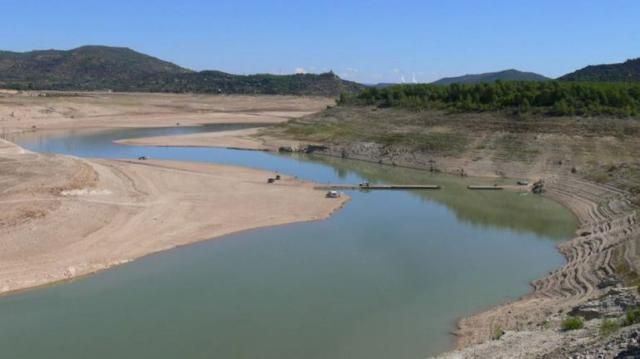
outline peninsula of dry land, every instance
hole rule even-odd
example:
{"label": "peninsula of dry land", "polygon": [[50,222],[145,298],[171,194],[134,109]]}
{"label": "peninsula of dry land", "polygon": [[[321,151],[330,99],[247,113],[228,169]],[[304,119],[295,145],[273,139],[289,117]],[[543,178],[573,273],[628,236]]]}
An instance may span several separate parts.
{"label": "peninsula of dry land", "polygon": [[[159,251],[248,229],[325,218],[343,205],[347,198],[328,199],[310,184],[285,176],[274,184],[266,183],[273,173],[230,166],[163,161],[97,160],[29,152],[6,140],[0,140],[0,294],[85,275]],[[0,125],[6,137],[16,132],[49,129],[74,129],[173,126],[178,122],[189,125],[212,123],[273,123],[316,111],[326,106],[327,99],[284,97],[240,97],[169,95],[70,93],[8,93],[0,94]]]}

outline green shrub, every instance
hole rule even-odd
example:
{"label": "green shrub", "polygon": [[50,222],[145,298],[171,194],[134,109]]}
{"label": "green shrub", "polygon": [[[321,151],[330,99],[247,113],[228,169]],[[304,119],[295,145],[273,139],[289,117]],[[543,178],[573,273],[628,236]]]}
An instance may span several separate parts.
{"label": "green shrub", "polygon": [[563,320],[561,324],[561,327],[563,331],[567,331],[580,329],[584,327],[584,322],[582,318],[578,317],[569,316]]}
{"label": "green shrub", "polygon": [[608,336],[616,332],[619,328],[619,324],[616,320],[610,319],[606,319],[601,322],[600,329],[600,334],[603,336]]}
{"label": "green shrub", "polygon": [[506,332],[499,327],[498,327],[496,328],[495,328],[493,333],[492,335],[492,339],[495,340],[499,340],[505,333]]}
{"label": "green shrub", "polygon": [[632,325],[638,323],[640,323],[640,307],[635,307],[637,308],[629,309],[627,310],[625,318],[624,323],[625,326]]}

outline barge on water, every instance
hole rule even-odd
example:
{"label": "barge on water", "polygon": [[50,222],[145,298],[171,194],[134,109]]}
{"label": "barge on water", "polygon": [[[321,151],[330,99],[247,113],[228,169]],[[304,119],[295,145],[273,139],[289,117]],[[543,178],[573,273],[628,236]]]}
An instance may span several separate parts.
{"label": "barge on water", "polygon": [[505,188],[504,187],[496,185],[469,185],[467,188],[470,190],[502,190]]}

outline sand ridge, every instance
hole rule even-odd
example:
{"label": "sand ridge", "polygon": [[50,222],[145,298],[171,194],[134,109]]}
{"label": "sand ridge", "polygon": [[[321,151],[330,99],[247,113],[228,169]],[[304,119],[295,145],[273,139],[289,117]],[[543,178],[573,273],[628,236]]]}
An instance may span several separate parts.
{"label": "sand ridge", "polygon": [[568,261],[563,267],[532,283],[533,292],[526,296],[515,301],[463,319],[458,323],[458,347],[462,348],[481,343],[492,337],[497,330],[540,330],[542,322],[555,315],[567,312],[577,305],[605,294],[610,288],[599,284],[615,278],[615,252],[621,250],[625,253],[636,250],[633,244],[638,225],[636,210],[627,199],[627,193],[618,189],[596,184],[576,178],[558,176],[548,182],[546,195],[560,202],[572,210],[581,222],[575,238],[560,244],[558,248]]}
{"label": "sand ridge", "polygon": [[261,132],[261,128],[246,129],[217,132],[209,132],[184,135],[164,136],[160,136],[117,140],[116,143],[127,145],[170,147],[216,147],[247,150],[270,151],[278,150],[272,143],[268,144],[256,136]]}

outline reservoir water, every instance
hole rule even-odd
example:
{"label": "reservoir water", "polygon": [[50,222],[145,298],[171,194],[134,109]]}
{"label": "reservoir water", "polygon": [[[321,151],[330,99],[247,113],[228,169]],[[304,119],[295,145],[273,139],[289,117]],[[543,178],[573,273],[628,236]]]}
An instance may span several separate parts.
{"label": "reservoir water", "polygon": [[353,359],[422,358],[450,349],[457,318],[526,294],[531,289],[527,283],[564,264],[554,245],[574,234],[576,224],[573,215],[556,203],[541,197],[505,191],[467,191],[468,179],[432,175],[424,172],[339,159],[302,156],[284,156],[261,152],[205,148],[134,147],[112,144],[114,139],[228,129],[224,126],[203,128],[141,129],[64,132],[38,132],[11,138],[29,150],[102,158],[134,158],[144,155],[150,158],[221,163],[265,169],[322,183],[423,183],[443,185],[442,191],[396,191],[348,192],[353,200],[328,220],[253,230],[164,252],[83,279],[0,297],[0,347],[5,358],[253,358],[259,359],[317,358]]}

